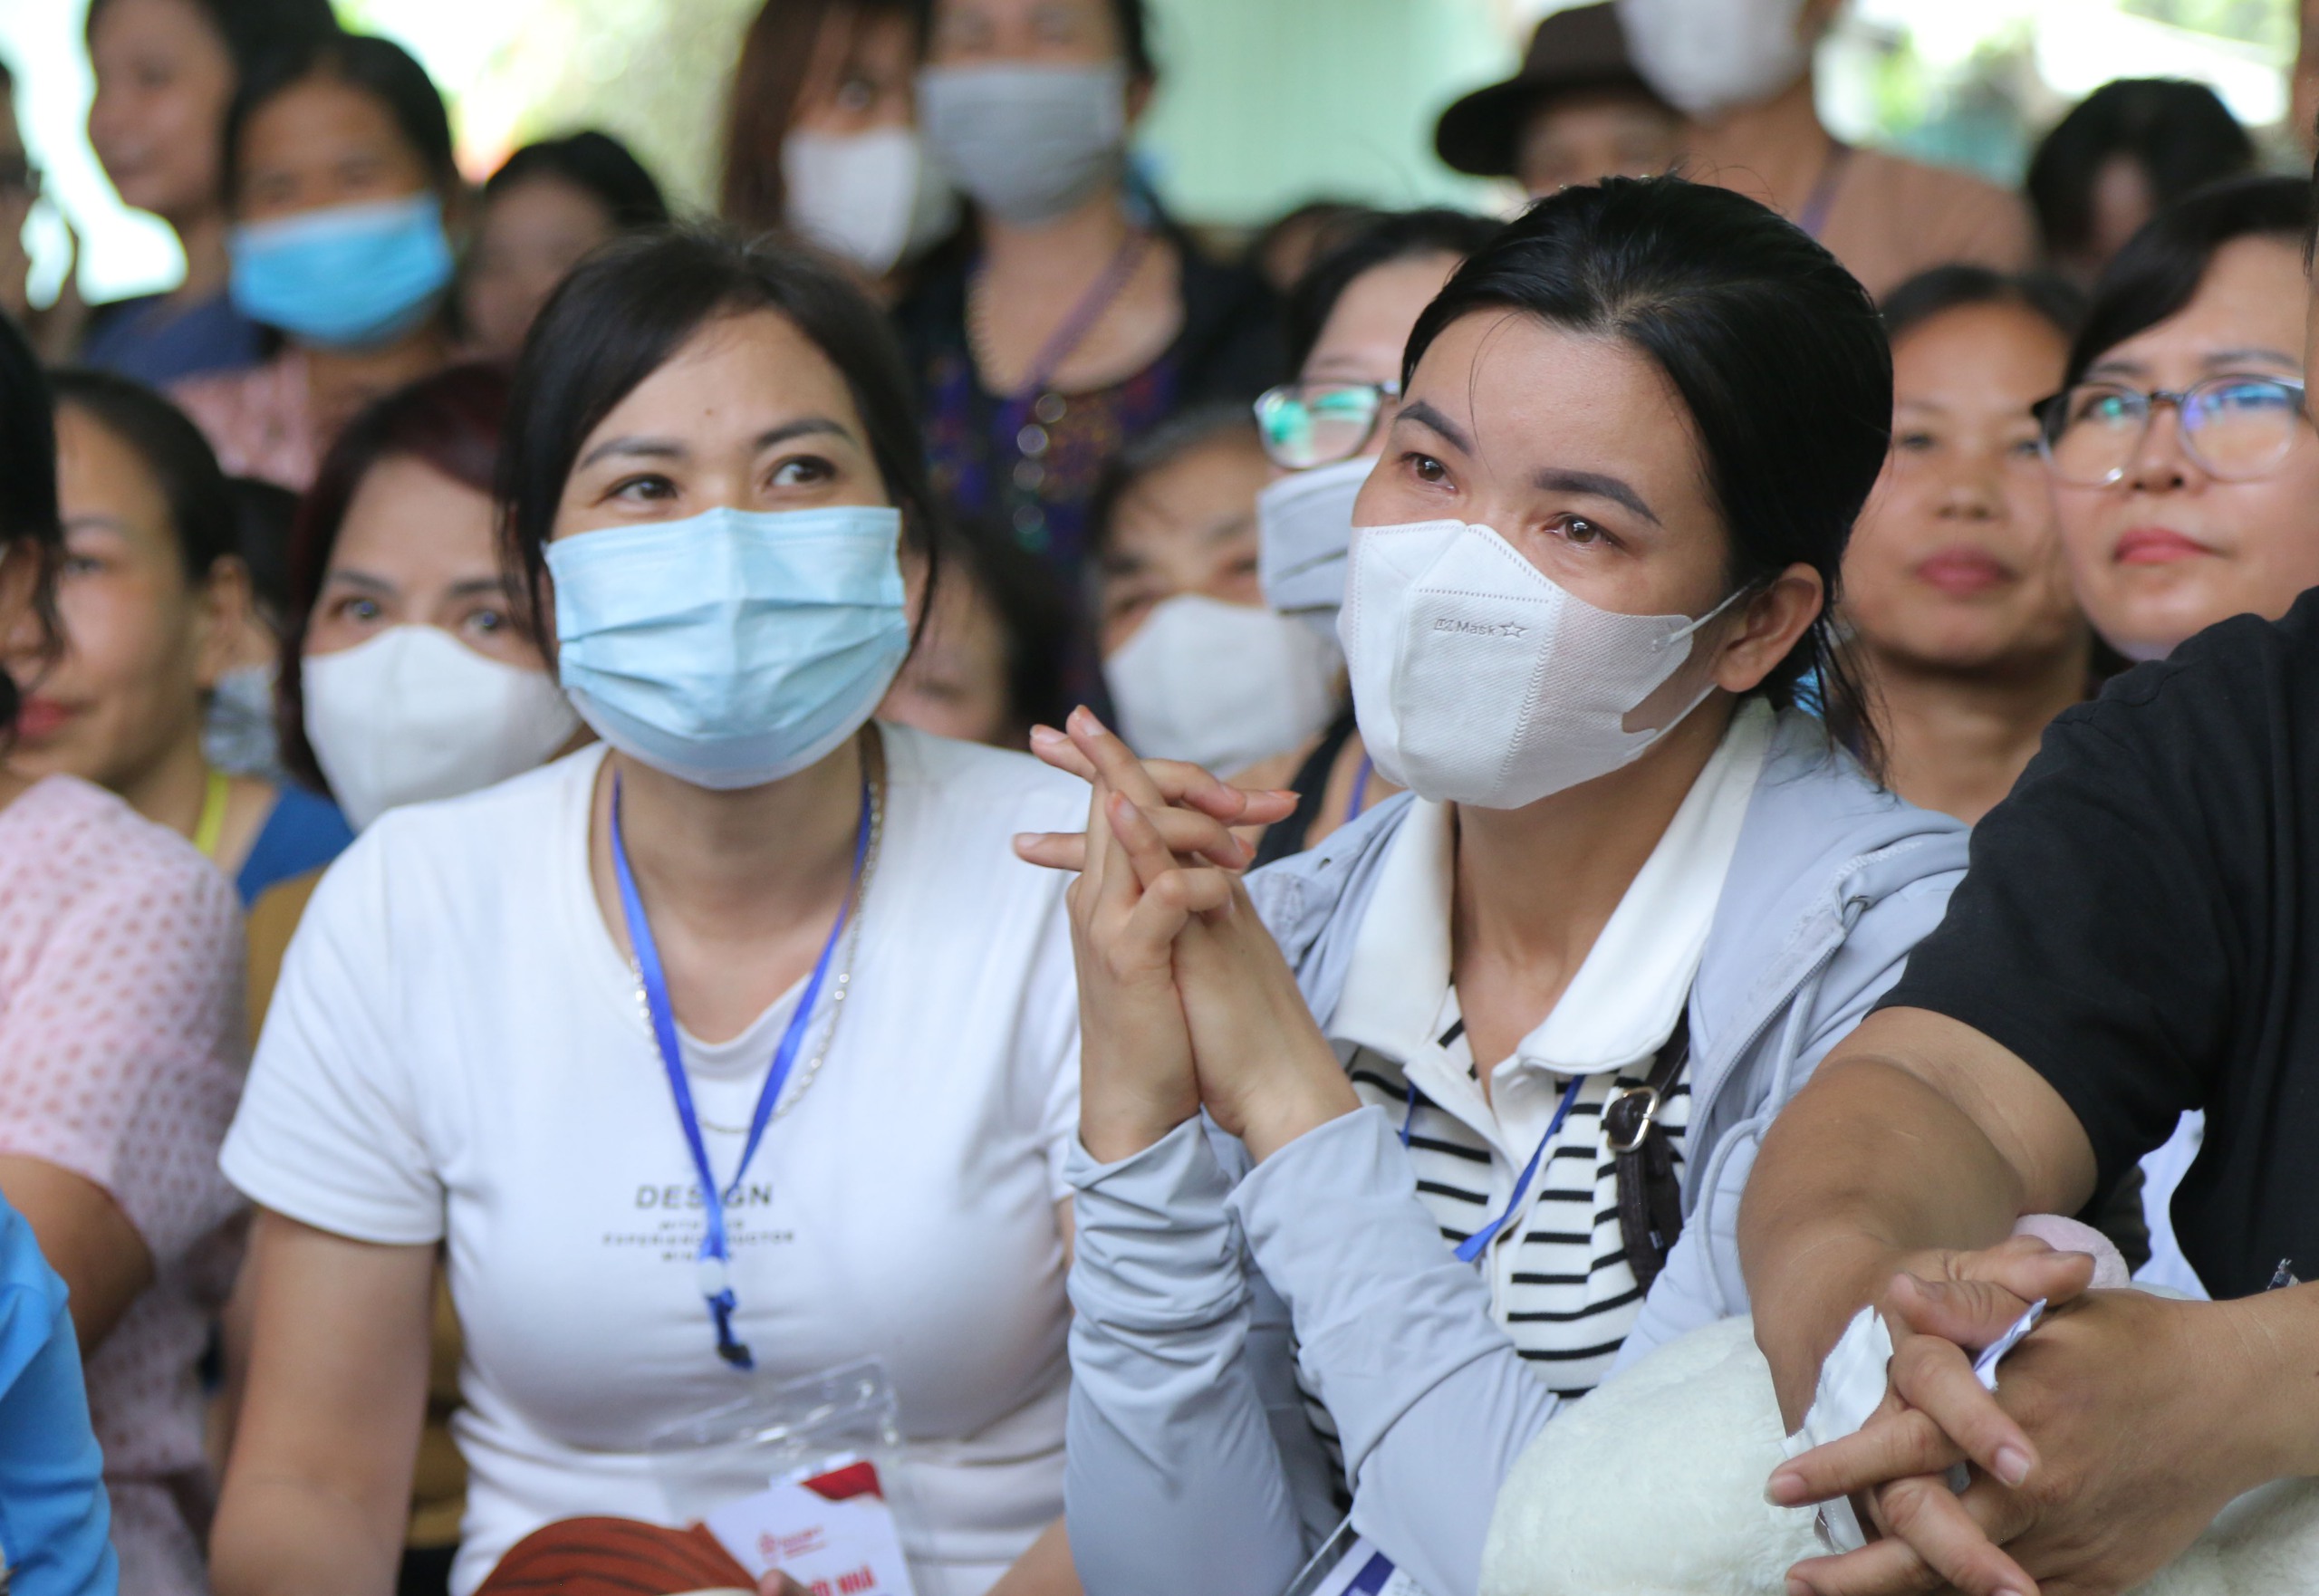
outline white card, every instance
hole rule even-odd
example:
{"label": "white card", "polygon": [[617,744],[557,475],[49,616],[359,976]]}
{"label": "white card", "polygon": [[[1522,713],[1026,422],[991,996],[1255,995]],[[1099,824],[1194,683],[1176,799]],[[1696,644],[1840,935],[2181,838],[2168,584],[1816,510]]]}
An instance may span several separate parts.
{"label": "white card", "polygon": [[884,1498],[874,1464],[864,1458],[805,1480],[775,1483],[767,1491],[727,1504],[703,1521],[713,1535],[754,1578],[778,1569],[815,1596],[915,1596],[892,1512]]}

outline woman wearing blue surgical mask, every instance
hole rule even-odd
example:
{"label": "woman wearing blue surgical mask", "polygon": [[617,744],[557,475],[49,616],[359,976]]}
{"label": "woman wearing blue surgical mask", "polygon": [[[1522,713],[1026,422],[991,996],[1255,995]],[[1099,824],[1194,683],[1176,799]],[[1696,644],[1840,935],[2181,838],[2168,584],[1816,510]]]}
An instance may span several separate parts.
{"label": "woman wearing blue surgical mask", "polygon": [[603,741],[481,793],[389,812],[318,889],[287,959],[223,1164],[261,1207],[253,1236],[254,1358],[212,1547],[225,1596],[389,1586],[424,1398],[429,1274],[441,1247],[467,1344],[457,1436],[469,1469],[465,1536],[450,1588],[469,1593],[515,1543],[563,1520],[605,1514],[681,1525],[765,1485],[762,1469],[665,1495],[654,1436],[762,1386],[876,1354],[900,1393],[904,1544],[923,1592],[1073,1590],[1060,1525],[1069,1209],[1060,1173],[1076,1123],[1077,1015],[1061,881],[1012,858],[1012,832],[1084,816],[1083,793],[1026,758],[871,721],[910,644],[903,566],[923,567],[932,525],[906,376],[877,311],[815,256],[679,234],[615,245],[582,265],[544,308],[516,371],[498,485],[512,570],[576,709]]}
{"label": "woman wearing blue surgical mask", "polygon": [[[1109,1593],[1281,1589],[1342,1512],[1422,1591],[1520,1589],[1535,1582],[1481,1574],[1493,1497],[1526,1442],[1618,1363],[1692,1326],[1746,1309],[1733,1228],[1759,1134],[1822,1058],[1894,981],[1966,866],[1965,828],[1895,799],[1791,700],[1807,668],[1839,699],[1852,687],[1826,614],[1849,529],[1883,464],[1892,406],[1891,356],[1869,297],[1827,253],[1752,200],[1675,178],[1613,179],[1544,199],[1459,267],[1411,332],[1380,461],[1358,498],[1342,630],[1362,732],[1378,766],[1408,788],[1313,850],[1239,881],[1197,856],[1216,851],[1213,795],[1170,804],[1187,773],[1143,766],[1088,716],[1038,750],[1097,784],[1088,835],[1025,841],[1025,856],[1085,870],[1073,897],[1086,1011],[1069,1490],[1072,1547],[1091,1588]],[[1311,1419],[1278,1399],[1303,1380]]]}
{"label": "woman wearing blue surgical mask", "polygon": [[416,60],[387,39],[343,34],[271,54],[240,86],[226,121],[226,178],[231,211],[229,292],[238,311],[283,335],[283,350],[262,367],[181,383],[173,393],[209,437],[229,474],[258,476],[303,492],[332,437],[368,402],[446,363],[453,346],[444,311],[454,269],[449,229],[457,220],[463,193],[442,99]]}
{"label": "woman wearing blue surgical mask", "polygon": [[[1383,415],[1397,394],[1402,349],[1418,317],[1462,260],[1496,234],[1498,223],[1450,209],[1425,209],[1380,216],[1313,262],[1290,298],[1285,319],[1297,379],[1260,397],[1256,407],[1260,436],[1274,473],[1256,500],[1263,595],[1275,611],[1334,640],[1354,502],[1384,444]],[[1399,788],[1378,774],[1361,738],[1350,698],[1342,695],[1338,714],[1315,736],[1275,748],[1236,779],[1250,786],[1294,791],[1298,807],[1279,824],[1250,837],[1261,864],[1303,851]]]}
{"label": "woman wearing blue surgical mask", "polygon": [[259,363],[265,355],[265,333],[235,306],[227,292],[229,216],[222,170],[222,129],[237,86],[263,57],[299,40],[330,37],[339,30],[327,0],[90,0],[82,24],[94,86],[86,121],[90,145],[124,205],[159,218],[174,234],[185,260],[184,277],[173,289],[95,306],[77,357],[82,363],[159,386],[210,371],[242,369]]}
{"label": "woman wearing blue surgical mask", "polygon": [[919,120],[931,153],[969,202],[971,226],[956,249],[932,259],[898,312],[923,401],[936,490],[965,514],[1009,526],[1017,539],[1075,577],[1083,562],[1088,505],[1104,466],[1122,443],[1186,407],[1214,398],[1247,399],[1283,373],[1273,298],[1252,272],[1208,262],[1131,178],[1127,144],[1155,86],[1142,0],[936,0],[918,96]]}

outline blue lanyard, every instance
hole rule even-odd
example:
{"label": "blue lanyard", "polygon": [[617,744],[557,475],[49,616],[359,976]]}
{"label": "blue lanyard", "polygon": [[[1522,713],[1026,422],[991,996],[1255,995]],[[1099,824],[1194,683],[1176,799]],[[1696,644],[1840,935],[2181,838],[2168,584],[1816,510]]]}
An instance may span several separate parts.
{"label": "blue lanyard", "polygon": [[1579,1074],[1571,1080],[1544,1133],[1516,1182],[1506,1209],[1454,1250],[1460,1262],[1475,1262],[1519,1211],[1549,1144],[1553,1142],[1587,1077]]}
{"label": "blue lanyard", "polygon": [[1365,752],[1358,767],[1353,790],[1350,799],[1346,819],[1347,825],[1363,812],[1367,789],[1374,768],[1373,757]]}
{"label": "blue lanyard", "polygon": [[[663,967],[629,864],[622,834],[621,784],[615,775],[610,830],[612,858],[627,928],[637,963],[655,1039],[701,1188],[707,1226],[697,1261],[697,1277],[714,1324],[719,1357],[740,1370],[755,1368],[749,1348],[734,1336],[731,1321],[737,1304],[729,1279],[729,1255],[725,1213],[726,1190],[714,1178],[682,1058]],[[834,925],[777,1047],[750,1122],[747,1137],[730,1185],[736,1189],[766,1130],[801,1047],[830,964],[846,926],[863,872],[872,824],[871,797],[865,774],[850,885]]]}

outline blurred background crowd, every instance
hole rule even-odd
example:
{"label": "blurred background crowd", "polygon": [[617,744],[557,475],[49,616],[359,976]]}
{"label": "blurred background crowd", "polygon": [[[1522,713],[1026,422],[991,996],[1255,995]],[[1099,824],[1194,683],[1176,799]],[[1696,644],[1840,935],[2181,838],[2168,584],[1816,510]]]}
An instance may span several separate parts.
{"label": "blurred background crowd", "polygon": [[[1676,171],[1759,198],[1826,245],[1881,303],[1898,371],[1894,450],[1843,564],[1844,669],[1870,686],[1877,725],[1838,725],[1916,803],[1972,822],[2006,793],[2053,714],[2225,614],[2276,613],[2319,576],[2319,472],[2298,427],[2311,128],[2319,111],[2319,32],[2281,0],[1631,0],[1546,11],[1519,0],[0,0],[0,307],[52,372],[63,550],[51,638],[27,618],[4,658],[30,692],[5,756],[17,777],[81,776],[190,842],[230,880],[247,923],[247,983],[198,1045],[168,1016],[184,1112],[84,1103],[73,1135],[15,1137],[0,1183],[72,1287],[126,1589],[192,1592],[239,1380],[229,1290],[243,1209],[215,1159],[285,949],[324,866],[387,810],[513,777],[588,739],[501,572],[496,513],[512,360],[568,271],[620,236],[688,220],[789,238],[826,257],[887,314],[906,362],[939,529],[908,558],[944,569],[934,610],[881,714],[929,733],[1015,749],[1083,701],[1107,708],[1135,745],[1296,793],[1262,856],[1295,853],[1391,791],[1362,747],[1334,638],[1344,543],[1419,310],[1525,200],[1603,178]],[[2138,586],[2122,537],[2158,562],[2198,529],[2122,529],[2112,502],[2152,399],[2118,378],[2109,433],[2041,424],[2032,409],[2131,344],[2125,376],[2180,389],[2186,471],[2213,477],[2237,559],[2208,585]],[[460,1457],[438,1421],[419,1451],[404,1588],[442,1588],[459,1534]],[[2165,1197],[2198,1146],[2193,1124],[2113,1216],[2131,1258],[2196,1290],[2168,1235]],[[437,1419],[448,1409],[459,1326],[438,1291]],[[235,923],[227,912],[152,931],[156,961]],[[2210,355],[2291,351],[2256,370]]]}

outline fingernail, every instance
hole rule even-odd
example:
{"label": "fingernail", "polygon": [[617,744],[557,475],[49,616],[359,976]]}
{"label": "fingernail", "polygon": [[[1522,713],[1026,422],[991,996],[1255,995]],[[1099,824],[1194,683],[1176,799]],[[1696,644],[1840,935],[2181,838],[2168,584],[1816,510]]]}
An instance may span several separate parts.
{"label": "fingernail", "polygon": [[1799,1505],[1806,1495],[1804,1484],[1799,1476],[1786,1471],[1780,1471],[1772,1476],[1766,1487],[1765,1498],[1771,1505],[1788,1506]]}
{"label": "fingernail", "polygon": [[1999,1447],[1996,1455],[1997,1473],[2001,1481],[2009,1486],[2019,1487],[2033,1466],[2030,1457],[2019,1447],[2009,1445]]}
{"label": "fingernail", "polygon": [[1036,724],[1030,729],[1030,739],[1034,743],[1063,740],[1063,734],[1053,727],[1043,724]]}

